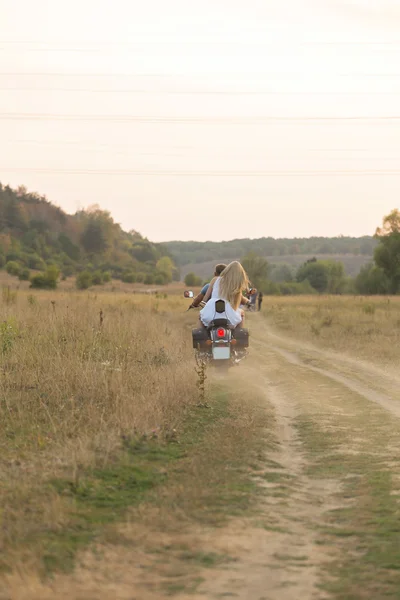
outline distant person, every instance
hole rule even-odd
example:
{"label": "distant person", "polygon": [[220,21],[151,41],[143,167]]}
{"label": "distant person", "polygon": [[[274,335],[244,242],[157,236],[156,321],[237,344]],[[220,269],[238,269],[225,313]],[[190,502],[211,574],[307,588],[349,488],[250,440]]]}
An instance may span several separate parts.
{"label": "distant person", "polygon": [[258,311],[261,311],[263,299],[263,295],[261,291],[260,290],[258,297]]}
{"label": "distant person", "polygon": [[252,288],[250,292],[250,309],[251,311],[255,311],[256,309],[256,305],[258,292],[256,288]]}

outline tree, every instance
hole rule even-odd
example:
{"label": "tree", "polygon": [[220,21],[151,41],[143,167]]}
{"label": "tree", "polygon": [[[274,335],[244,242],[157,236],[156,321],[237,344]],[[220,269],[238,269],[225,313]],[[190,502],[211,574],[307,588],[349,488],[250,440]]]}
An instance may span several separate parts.
{"label": "tree", "polygon": [[80,257],[80,251],[79,246],[73,243],[69,237],[65,234],[60,234],[58,238],[59,243],[61,248],[65,254],[73,260],[77,261]]}
{"label": "tree", "polygon": [[379,241],[379,245],[375,248],[374,257],[376,266],[382,269],[389,282],[389,289],[390,293],[397,293],[400,289],[400,210],[393,210],[388,216],[384,217],[382,228],[377,228],[375,236]]}
{"label": "tree", "polygon": [[174,265],[172,260],[168,256],[164,256],[157,261],[156,266],[158,272],[162,275],[164,279],[164,283],[169,283],[173,280],[173,275]]}
{"label": "tree", "polygon": [[252,284],[256,287],[261,287],[263,282],[264,282],[268,279],[269,267],[268,261],[264,258],[259,256],[253,252],[250,252],[242,259],[241,263],[247,274]]}
{"label": "tree", "polygon": [[58,280],[60,274],[59,270],[56,265],[52,265],[47,268],[45,272],[34,276],[31,280],[31,287],[41,289],[56,289]]}
{"label": "tree", "polygon": [[146,240],[142,241],[134,244],[130,251],[131,255],[137,260],[141,262],[154,262],[156,258],[156,254],[154,246]]}
{"label": "tree", "polygon": [[327,261],[319,261],[327,267],[328,271],[328,281],[327,292],[331,294],[337,294],[342,292],[344,288],[346,282],[344,266],[342,262],[326,260]]}
{"label": "tree", "polygon": [[6,265],[6,269],[9,274],[11,275],[18,276],[20,272],[21,268],[21,266],[18,262],[14,261],[8,261]]}
{"label": "tree", "polygon": [[202,282],[201,278],[195,275],[195,273],[191,272],[185,276],[185,277],[184,281],[186,286],[189,287],[197,287],[201,286]]}
{"label": "tree", "polygon": [[103,283],[103,275],[101,271],[99,269],[92,274],[92,281],[93,285],[102,285]]}
{"label": "tree", "polygon": [[122,273],[122,277],[121,278],[124,283],[135,283],[136,279],[136,275],[134,272],[130,271],[126,271]]}
{"label": "tree", "polygon": [[382,228],[377,228],[376,231],[375,236],[379,238],[385,237],[390,235],[394,233],[400,233],[400,211],[397,209],[393,209],[389,215],[385,216],[383,220],[383,224]]}
{"label": "tree", "polygon": [[372,263],[370,263],[361,268],[360,272],[355,279],[355,289],[359,294],[368,295],[384,295],[390,292],[390,282],[383,270]]}
{"label": "tree", "polygon": [[274,266],[270,277],[273,282],[280,283],[284,283],[292,282],[294,277],[293,276],[293,270],[290,265],[285,263],[281,263]]}
{"label": "tree", "polygon": [[76,287],[81,290],[84,290],[89,288],[92,284],[92,276],[90,272],[86,271],[81,271],[78,275],[76,279]]}
{"label": "tree", "polygon": [[26,267],[25,267],[21,269],[18,275],[20,281],[29,281],[30,279],[30,270]]}
{"label": "tree", "polygon": [[87,252],[91,254],[100,253],[104,252],[108,247],[108,243],[104,232],[102,227],[100,223],[93,221],[89,221],[84,230],[82,234],[81,239],[82,244]]}
{"label": "tree", "polygon": [[326,292],[328,287],[329,281],[329,269],[326,264],[319,261],[311,261],[305,263],[299,267],[296,278],[299,283],[308,280],[311,285],[314,289],[320,293]]}

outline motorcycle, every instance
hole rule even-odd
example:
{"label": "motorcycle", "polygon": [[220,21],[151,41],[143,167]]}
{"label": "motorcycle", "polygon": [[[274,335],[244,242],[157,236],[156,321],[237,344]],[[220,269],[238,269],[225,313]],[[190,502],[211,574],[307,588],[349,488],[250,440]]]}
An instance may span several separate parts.
{"label": "motorcycle", "polygon": [[[239,364],[247,355],[249,344],[249,333],[248,329],[242,328],[233,328],[227,319],[222,317],[225,312],[225,301],[221,299],[216,301],[215,306],[216,311],[214,320],[206,327],[197,328],[192,330],[192,337],[193,347],[196,352],[196,359],[211,363],[216,366],[221,367],[227,367]],[[189,291],[184,293],[184,297],[189,298],[193,298],[193,292]],[[205,305],[202,301],[199,306],[200,308]],[[195,307],[190,306],[188,310]]]}

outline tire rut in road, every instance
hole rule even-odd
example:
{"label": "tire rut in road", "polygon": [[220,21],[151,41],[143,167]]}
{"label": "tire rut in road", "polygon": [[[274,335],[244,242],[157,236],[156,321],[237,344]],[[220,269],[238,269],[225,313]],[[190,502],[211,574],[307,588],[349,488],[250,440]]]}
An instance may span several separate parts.
{"label": "tire rut in road", "polygon": [[327,351],[322,350],[307,344],[301,343],[267,330],[267,340],[274,342],[268,344],[269,349],[279,354],[291,364],[299,366],[319,374],[343,385],[352,391],[359,394],[369,401],[377,403],[400,418],[400,379],[397,375],[368,363]]}
{"label": "tire rut in road", "polygon": [[264,351],[261,359],[243,369],[242,375],[250,380],[249,390],[254,386],[263,390],[267,402],[274,407],[276,421],[275,426],[278,443],[276,450],[265,457],[265,468],[256,475],[264,490],[257,527],[248,521],[240,523],[233,521],[229,527],[219,534],[217,541],[210,539],[210,544],[217,547],[217,551],[229,553],[236,560],[229,568],[219,569],[198,589],[195,599],[218,598],[231,595],[236,598],[246,600],[303,600],[322,599],[327,597],[320,587],[322,566],[330,560],[329,548],[318,545],[318,528],[323,523],[325,512],[338,507],[331,497],[338,488],[337,481],[311,478],[307,475],[308,463],[296,426],[297,419],[302,415],[301,397],[285,393],[282,387],[282,359],[274,353]]}

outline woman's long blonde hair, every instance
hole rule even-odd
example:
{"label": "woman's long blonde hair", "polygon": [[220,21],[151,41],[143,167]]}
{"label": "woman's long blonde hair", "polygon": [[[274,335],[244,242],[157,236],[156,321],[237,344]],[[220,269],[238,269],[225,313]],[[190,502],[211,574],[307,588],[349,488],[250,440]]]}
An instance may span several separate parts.
{"label": "woman's long blonde hair", "polygon": [[232,307],[236,310],[239,308],[243,291],[248,288],[249,284],[248,278],[246,273],[242,266],[239,262],[234,261],[227,266],[221,274],[220,279],[220,294],[223,299],[228,300]]}

